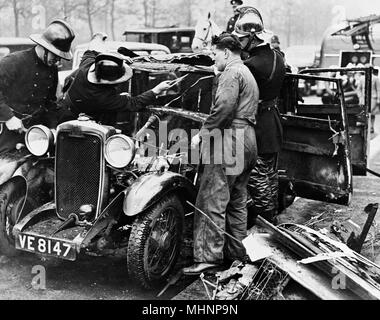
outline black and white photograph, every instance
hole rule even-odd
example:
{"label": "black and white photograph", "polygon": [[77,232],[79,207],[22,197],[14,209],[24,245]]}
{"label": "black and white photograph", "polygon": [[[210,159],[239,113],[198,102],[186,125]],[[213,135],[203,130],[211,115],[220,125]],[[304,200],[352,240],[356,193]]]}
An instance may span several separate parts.
{"label": "black and white photograph", "polygon": [[208,0],[0,0],[0,301],[124,301],[136,319],[217,317],[232,318],[251,311],[261,300],[271,302],[380,300],[380,2],[371,0]]}

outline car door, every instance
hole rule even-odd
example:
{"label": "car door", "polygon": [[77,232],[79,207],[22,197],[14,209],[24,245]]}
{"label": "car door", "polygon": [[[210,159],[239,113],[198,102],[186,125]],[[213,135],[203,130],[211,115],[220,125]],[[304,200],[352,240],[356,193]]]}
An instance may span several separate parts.
{"label": "car door", "polygon": [[[305,198],[348,205],[352,195],[352,169],[351,142],[349,134],[349,123],[347,109],[343,95],[341,79],[327,78],[313,76],[288,74],[283,91],[282,114],[281,118],[284,130],[284,141],[279,160],[280,180],[280,188],[285,194],[287,190],[291,190],[294,195]],[[299,95],[299,83],[303,80],[312,80],[323,81],[329,84],[335,84],[337,97],[340,97],[337,104],[327,106],[322,103],[320,97],[315,96],[302,99]]]}
{"label": "car door", "polygon": [[[313,111],[309,116],[305,110],[306,105],[299,102],[298,85],[301,80],[320,80],[324,78],[289,74],[284,87],[281,108],[281,118],[284,129],[284,145],[279,160],[281,193],[285,194],[287,189],[291,189],[294,194],[300,197],[343,204],[348,204],[352,194],[352,170],[348,120],[346,106],[343,100],[330,111],[322,108]],[[185,65],[140,63],[133,66],[135,70],[134,85],[137,94],[149,88],[148,81],[153,76],[146,71],[156,69],[161,73],[173,71],[180,72],[177,76],[190,75],[181,83],[179,95],[160,97],[162,103],[158,102],[159,106],[155,108],[162,120],[168,121],[168,130],[179,128],[188,130],[200,127],[210,111],[215,83],[213,79],[213,72],[207,71],[203,68]],[[342,91],[340,80],[328,78],[327,80],[337,84]]]}

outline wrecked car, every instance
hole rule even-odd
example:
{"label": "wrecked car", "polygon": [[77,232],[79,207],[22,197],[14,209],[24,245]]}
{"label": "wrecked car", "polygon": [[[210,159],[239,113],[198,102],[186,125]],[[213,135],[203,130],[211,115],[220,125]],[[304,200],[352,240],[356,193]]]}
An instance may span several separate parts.
{"label": "wrecked car", "polygon": [[[135,75],[128,84],[129,90],[126,94],[138,95],[165,79],[180,79],[174,87],[157,100],[157,104],[144,113],[129,113],[114,127],[100,125],[83,114],[76,120],[60,124],[55,134],[43,125],[29,128],[25,140],[28,151],[15,156],[12,177],[0,186],[0,252],[12,257],[21,251],[73,261],[81,254],[126,258],[128,272],[131,278],[148,288],[168,278],[177,261],[184,231],[184,216],[194,211],[188,203],[194,203],[196,197],[197,165],[190,147],[191,138],[201,126],[210,110],[215,82],[211,58],[200,55],[172,55],[167,57],[136,57],[132,66]],[[298,84],[300,79],[307,80],[312,76],[288,74],[284,90],[282,112],[285,141],[279,164],[281,183],[281,201],[285,207],[289,195],[348,205],[352,194],[352,170],[346,106],[343,98],[330,118],[322,107],[314,110],[313,117],[300,114]],[[312,79],[335,82],[341,94],[341,80],[317,77]],[[161,138],[153,146],[148,138],[154,135]],[[161,136],[163,123],[168,134]],[[155,153],[146,151],[151,146]]]}

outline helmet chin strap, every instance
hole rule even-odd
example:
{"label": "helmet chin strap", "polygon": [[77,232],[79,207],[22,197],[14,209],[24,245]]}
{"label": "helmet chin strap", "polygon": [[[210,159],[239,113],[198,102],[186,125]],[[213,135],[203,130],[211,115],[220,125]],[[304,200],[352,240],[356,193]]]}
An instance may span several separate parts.
{"label": "helmet chin strap", "polygon": [[255,39],[255,38],[254,34],[251,34],[248,39],[248,41],[246,45],[243,49],[243,51],[249,51],[249,49],[250,49],[254,39]]}
{"label": "helmet chin strap", "polygon": [[44,48],[44,54],[43,61],[47,66],[48,64],[48,57],[49,51],[48,50]]}
{"label": "helmet chin strap", "polygon": [[255,47],[264,41],[261,41],[257,38],[255,34],[251,34],[249,37],[249,39],[246,46],[243,49],[243,51],[250,51],[248,50],[252,49],[252,45],[254,45],[254,47]]}

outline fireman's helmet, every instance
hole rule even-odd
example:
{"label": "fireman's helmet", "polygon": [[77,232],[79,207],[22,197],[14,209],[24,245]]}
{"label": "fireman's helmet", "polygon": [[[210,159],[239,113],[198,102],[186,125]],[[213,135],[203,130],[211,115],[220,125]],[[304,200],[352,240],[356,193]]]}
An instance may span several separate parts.
{"label": "fireman's helmet", "polygon": [[30,35],[30,39],[33,41],[59,57],[70,61],[73,57],[71,51],[71,45],[75,37],[74,31],[71,27],[67,22],[63,20],[58,19],[51,22],[43,34],[34,34]]}
{"label": "fireman's helmet", "polygon": [[261,40],[267,40],[267,37],[262,17],[260,13],[256,8],[249,6],[241,6],[236,9],[240,15],[235,25],[235,30],[233,34],[239,37],[239,38],[249,36],[253,34],[257,36]]}

